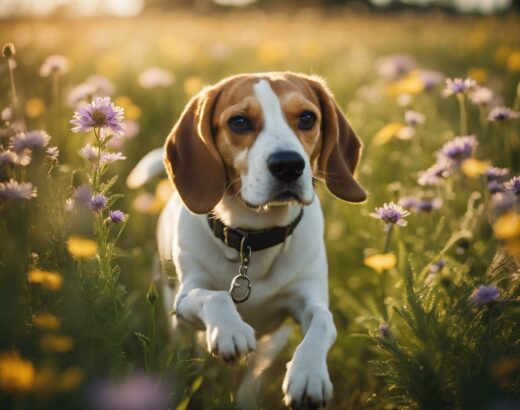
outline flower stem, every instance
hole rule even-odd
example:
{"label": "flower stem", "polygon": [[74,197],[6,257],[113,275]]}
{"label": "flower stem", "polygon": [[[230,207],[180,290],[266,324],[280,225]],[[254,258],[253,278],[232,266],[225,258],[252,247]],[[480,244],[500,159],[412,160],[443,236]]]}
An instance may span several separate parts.
{"label": "flower stem", "polygon": [[7,58],[7,62],[10,80],[11,90],[11,92],[13,107],[15,110],[18,106],[18,100],[17,96],[13,69],[12,70],[11,58]]}
{"label": "flower stem", "polygon": [[389,223],[388,225],[387,223],[386,236],[384,249],[384,253],[386,253],[389,251],[391,240],[392,233],[394,225],[393,223]]}
{"label": "flower stem", "polygon": [[148,362],[150,366],[150,368],[153,368],[154,359],[155,355],[155,332],[156,334],[155,327],[156,329],[155,320],[155,302],[151,302],[150,304],[149,302],[150,310],[149,308],[150,320],[150,326],[149,333],[150,341],[149,358]]}
{"label": "flower stem", "polygon": [[61,118],[61,105],[59,87],[59,74],[55,71],[52,76],[53,90],[53,102],[52,106],[53,116],[52,122],[53,124],[53,133],[61,135],[60,116]]}
{"label": "flower stem", "polygon": [[464,94],[460,93],[457,93],[457,98],[459,103],[460,115],[460,135],[467,135],[467,116],[465,104],[465,98]]}

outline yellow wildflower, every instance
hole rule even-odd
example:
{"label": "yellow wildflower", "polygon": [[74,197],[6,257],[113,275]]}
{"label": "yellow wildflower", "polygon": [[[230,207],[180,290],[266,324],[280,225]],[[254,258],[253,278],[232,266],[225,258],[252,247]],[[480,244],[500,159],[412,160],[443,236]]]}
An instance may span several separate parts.
{"label": "yellow wildflower", "polygon": [[70,367],[63,372],[60,376],[57,383],[56,388],[61,391],[70,391],[75,389],[82,383],[85,378],[85,374],[80,368],[76,367]]}
{"label": "yellow wildflower", "polygon": [[480,161],[473,158],[469,158],[464,161],[461,165],[461,170],[467,177],[472,178],[476,178],[484,174],[485,172],[491,165],[489,161]]}
{"label": "yellow wildflower", "polygon": [[511,53],[511,49],[509,47],[505,46],[500,46],[495,53],[495,59],[497,63],[506,63]]}
{"label": "yellow wildflower", "polygon": [[423,79],[418,70],[412,70],[407,76],[401,79],[396,82],[389,85],[387,91],[392,96],[397,96],[401,94],[418,94],[424,90],[425,86]]}
{"label": "yellow wildflower", "polygon": [[85,375],[83,371],[77,367],[71,367],[59,374],[55,368],[49,366],[45,366],[37,371],[34,386],[34,390],[41,393],[47,393],[57,391],[65,392],[76,389],[83,381],[85,379]]}
{"label": "yellow wildflower", "polygon": [[41,368],[36,372],[34,386],[34,390],[39,393],[50,392],[53,390],[56,384],[57,377],[57,373],[55,369],[49,366],[45,366]]}
{"label": "yellow wildflower", "polygon": [[76,236],[72,236],[68,238],[67,244],[67,248],[70,254],[76,259],[90,258],[95,256],[97,252],[97,243],[89,239],[84,238]]}
{"label": "yellow wildflower", "polygon": [[507,250],[508,250],[509,254],[519,261],[520,261],[520,237],[518,237],[511,239],[507,240],[505,245]]}
{"label": "yellow wildflower", "polygon": [[63,353],[70,351],[74,346],[74,341],[71,337],[67,336],[50,334],[46,334],[40,338],[40,343],[41,347],[45,350]]}
{"label": "yellow wildflower", "polygon": [[468,76],[479,83],[482,83],[486,81],[489,76],[489,72],[487,69],[478,67],[472,67],[474,68],[470,68],[468,72]]}
{"label": "yellow wildflower", "polygon": [[405,126],[405,125],[399,122],[394,122],[386,125],[377,132],[372,141],[373,146],[380,146],[385,144],[392,140]]}
{"label": "yellow wildflower", "polygon": [[55,330],[59,328],[61,324],[60,319],[53,315],[48,313],[43,313],[41,314],[35,315],[34,314],[32,318],[33,322],[38,328],[46,330]]}
{"label": "yellow wildflower", "polygon": [[520,50],[518,51],[513,52],[508,56],[507,61],[507,67],[509,71],[520,71]]}
{"label": "yellow wildflower", "polygon": [[30,98],[26,103],[25,107],[25,111],[28,117],[31,118],[36,118],[42,115],[45,109],[45,106],[42,100],[38,98]]}
{"label": "yellow wildflower", "polygon": [[125,118],[131,120],[136,120],[140,118],[142,114],[141,108],[133,103],[131,99],[127,96],[121,96],[116,98],[114,102],[116,106],[123,108],[125,112]]}
{"label": "yellow wildflower", "polygon": [[15,393],[22,393],[30,391],[33,387],[35,378],[35,371],[33,363],[20,357],[18,353],[14,352],[0,352],[0,390]]}
{"label": "yellow wildflower", "polygon": [[394,253],[390,252],[385,254],[375,254],[364,258],[363,263],[367,266],[373,269],[379,273],[383,272],[384,270],[388,270],[394,268],[397,263],[397,259]]}
{"label": "yellow wildflower", "polygon": [[520,216],[516,213],[510,212],[500,216],[495,222],[493,227],[494,233],[496,238],[501,239],[511,239],[516,237],[520,237]]}
{"label": "yellow wildflower", "polygon": [[63,283],[63,279],[61,275],[57,272],[48,271],[44,271],[39,269],[32,269],[28,274],[28,279],[29,283],[33,284],[37,284],[41,285],[44,289],[52,291],[57,291],[61,289]]}

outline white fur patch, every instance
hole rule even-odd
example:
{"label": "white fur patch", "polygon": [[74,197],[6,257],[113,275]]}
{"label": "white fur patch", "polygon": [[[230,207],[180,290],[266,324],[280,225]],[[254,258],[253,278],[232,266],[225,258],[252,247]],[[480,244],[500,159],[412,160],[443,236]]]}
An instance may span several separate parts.
{"label": "white fur patch", "polygon": [[276,186],[280,184],[270,172],[267,165],[267,161],[270,155],[280,151],[294,151],[300,154],[306,163],[303,174],[297,181],[293,182],[291,188],[298,192],[302,201],[310,203],[313,197],[312,176],[311,167],[303,146],[293,131],[287,123],[278,97],[267,80],[262,79],[252,87],[262,110],[264,122],[255,142],[250,149],[248,157],[248,173],[242,176],[242,198],[250,204],[257,206],[263,205],[272,200],[277,193]]}

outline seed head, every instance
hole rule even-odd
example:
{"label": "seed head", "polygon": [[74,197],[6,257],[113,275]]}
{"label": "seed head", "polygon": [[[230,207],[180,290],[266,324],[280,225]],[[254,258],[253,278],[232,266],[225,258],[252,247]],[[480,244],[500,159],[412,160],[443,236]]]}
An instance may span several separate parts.
{"label": "seed head", "polygon": [[12,43],[6,43],[3,47],[2,53],[4,57],[9,59],[15,55],[16,51],[15,45]]}

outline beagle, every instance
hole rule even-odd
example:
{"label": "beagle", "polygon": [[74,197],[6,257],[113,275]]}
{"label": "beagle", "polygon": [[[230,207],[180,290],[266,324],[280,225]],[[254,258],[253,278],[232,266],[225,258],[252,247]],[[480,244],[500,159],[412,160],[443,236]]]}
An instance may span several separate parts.
{"label": "beagle", "polygon": [[[237,359],[255,351],[257,338],[275,333],[287,317],[291,317],[301,326],[303,337],[287,367],[283,383],[284,403],[292,407],[325,405],[332,395],[332,386],[327,369],[326,356],[336,337],[336,331],[328,305],[328,270],[324,239],[324,222],[319,199],[314,190],[314,182],[322,177],[331,193],[343,200],[356,203],[365,200],[366,193],[353,177],[362,145],[321,78],[286,72],[266,73],[237,75],[205,88],[189,102],[164,144],[164,165],[176,190],[159,218],[157,233],[160,258],[174,261],[179,283],[173,302],[177,321],[204,331],[208,351],[226,361]],[[129,176],[128,184],[134,187],[144,183],[158,168],[158,150],[139,164]],[[248,408],[254,407],[253,401],[242,400],[241,405]]]}

